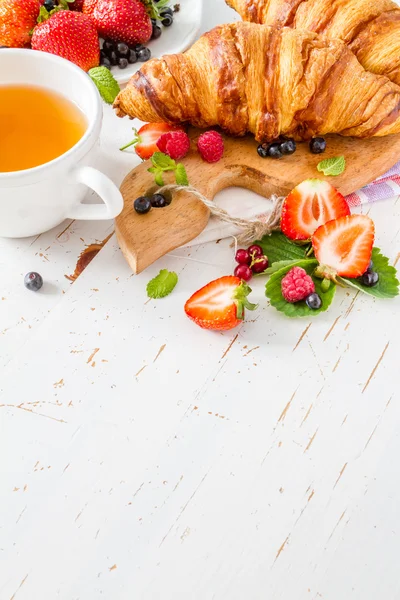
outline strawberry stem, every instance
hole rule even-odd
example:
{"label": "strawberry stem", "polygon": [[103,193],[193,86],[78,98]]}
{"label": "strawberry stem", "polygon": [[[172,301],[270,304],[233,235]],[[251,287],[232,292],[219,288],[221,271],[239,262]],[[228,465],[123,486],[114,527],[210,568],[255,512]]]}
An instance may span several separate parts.
{"label": "strawberry stem", "polygon": [[234,299],[237,309],[237,319],[244,320],[245,309],[254,310],[259,306],[250,302],[247,297],[252,291],[250,287],[243,281],[242,281],[240,285],[235,289],[232,298]]}
{"label": "strawberry stem", "polygon": [[135,136],[133,140],[119,149],[121,151],[123,151],[128,148],[141,142],[142,140],[137,131],[134,127],[133,129]]}

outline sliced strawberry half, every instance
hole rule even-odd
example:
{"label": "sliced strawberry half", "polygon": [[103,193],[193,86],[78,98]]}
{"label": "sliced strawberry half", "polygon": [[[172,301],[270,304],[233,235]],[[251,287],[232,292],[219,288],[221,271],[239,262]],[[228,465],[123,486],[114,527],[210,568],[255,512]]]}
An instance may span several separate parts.
{"label": "sliced strawberry half", "polygon": [[258,306],[248,301],[247,296],[251,292],[251,288],[243,281],[237,277],[233,276],[225,276],[211,282],[193,294],[189,300],[185,303],[185,312],[196,324],[205,329],[220,330],[228,330],[237,326],[244,318],[245,309],[254,310]]}
{"label": "sliced strawberry half", "polygon": [[328,277],[334,278],[335,274],[346,277],[355,278],[364,274],[368,267],[371,259],[375,229],[374,224],[370,217],[363,215],[352,215],[330,221],[317,229],[312,238],[312,244],[315,255],[321,266],[319,270]]}
{"label": "sliced strawberry half", "polygon": [[134,128],[135,137],[131,142],[120,148],[120,150],[124,150],[131,146],[135,146],[135,152],[142,160],[146,160],[152,157],[154,153],[160,151],[157,146],[157,142],[163,134],[184,129],[182,126],[172,125],[162,122],[156,123],[149,123],[142,126],[138,131]]}
{"label": "sliced strawberry half", "polygon": [[289,238],[295,240],[304,240],[309,239],[318,227],[331,220],[350,215],[350,209],[344,197],[329,182],[316,179],[310,179],[304,181],[295,188],[287,197],[284,202],[282,207],[281,226],[282,232]]}

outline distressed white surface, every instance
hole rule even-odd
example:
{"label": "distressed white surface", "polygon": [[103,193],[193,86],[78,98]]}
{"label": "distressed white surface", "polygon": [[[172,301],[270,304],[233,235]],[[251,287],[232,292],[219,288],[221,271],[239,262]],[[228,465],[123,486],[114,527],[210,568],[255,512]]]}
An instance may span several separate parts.
{"label": "distressed white surface", "polygon": [[[340,290],[329,312],[311,321],[285,319],[264,302],[262,278],[252,282],[253,296],[262,306],[240,329],[221,334],[201,331],[183,315],[183,303],[196,288],[232,269],[232,252],[227,241],[176,251],[139,276],[132,276],[113,238],[72,286],[66,278],[85,244],[106,238],[113,224],[75,223],[58,238],[61,228],[35,240],[0,241],[2,279],[0,325],[0,465],[0,600],[128,600],[266,600],[399,600],[400,592],[398,572],[400,491],[398,474],[400,405],[398,386],[400,301],[378,301]],[[400,203],[394,199],[368,208],[377,225],[377,244],[395,261],[400,251]],[[128,132],[131,125],[108,117],[101,150],[110,157],[106,164],[116,179],[123,177],[133,156],[119,156],[111,146]],[[163,267],[178,271],[179,283],[172,295],[160,301],[146,301],[145,284]],[[21,275],[36,267],[52,285],[48,294],[29,294],[22,286]],[[230,17],[221,0],[208,16],[207,26]]]}

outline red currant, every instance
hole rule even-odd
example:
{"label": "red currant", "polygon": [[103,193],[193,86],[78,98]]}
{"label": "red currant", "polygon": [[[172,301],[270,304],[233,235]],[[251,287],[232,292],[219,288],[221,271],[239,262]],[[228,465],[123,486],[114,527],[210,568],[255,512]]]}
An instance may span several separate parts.
{"label": "red currant", "polygon": [[248,249],[249,254],[251,255],[253,259],[256,258],[257,258],[263,255],[263,251],[261,247],[258,245],[251,245]]}
{"label": "red currant", "polygon": [[235,258],[236,262],[240,264],[249,265],[251,262],[251,258],[250,254],[247,250],[243,249],[239,249],[236,253]]}
{"label": "red currant", "polygon": [[250,270],[249,266],[243,264],[239,264],[235,269],[234,271],[234,275],[239,278],[245,281],[249,281],[252,277],[253,274],[251,268]]}
{"label": "red currant", "polygon": [[258,274],[262,273],[268,268],[269,262],[267,257],[265,256],[261,256],[258,258],[256,258],[251,267],[251,269],[254,273]]}

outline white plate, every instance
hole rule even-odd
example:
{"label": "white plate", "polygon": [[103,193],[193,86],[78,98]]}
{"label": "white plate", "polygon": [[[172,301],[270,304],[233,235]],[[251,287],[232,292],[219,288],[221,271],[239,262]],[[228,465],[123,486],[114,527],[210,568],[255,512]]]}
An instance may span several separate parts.
{"label": "white plate", "polygon": [[[176,3],[180,4],[180,11],[174,14],[174,23],[169,27],[162,27],[162,36],[156,40],[149,41],[146,45],[151,51],[152,57],[158,58],[165,54],[172,54],[182,52],[189,48],[195,40],[200,28],[202,15],[203,0],[171,0],[170,4],[171,8]],[[130,65],[125,69],[120,69],[114,66],[111,71],[118,83],[122,84],[126,83],[137,70],[145,63],[139,62]]]}

